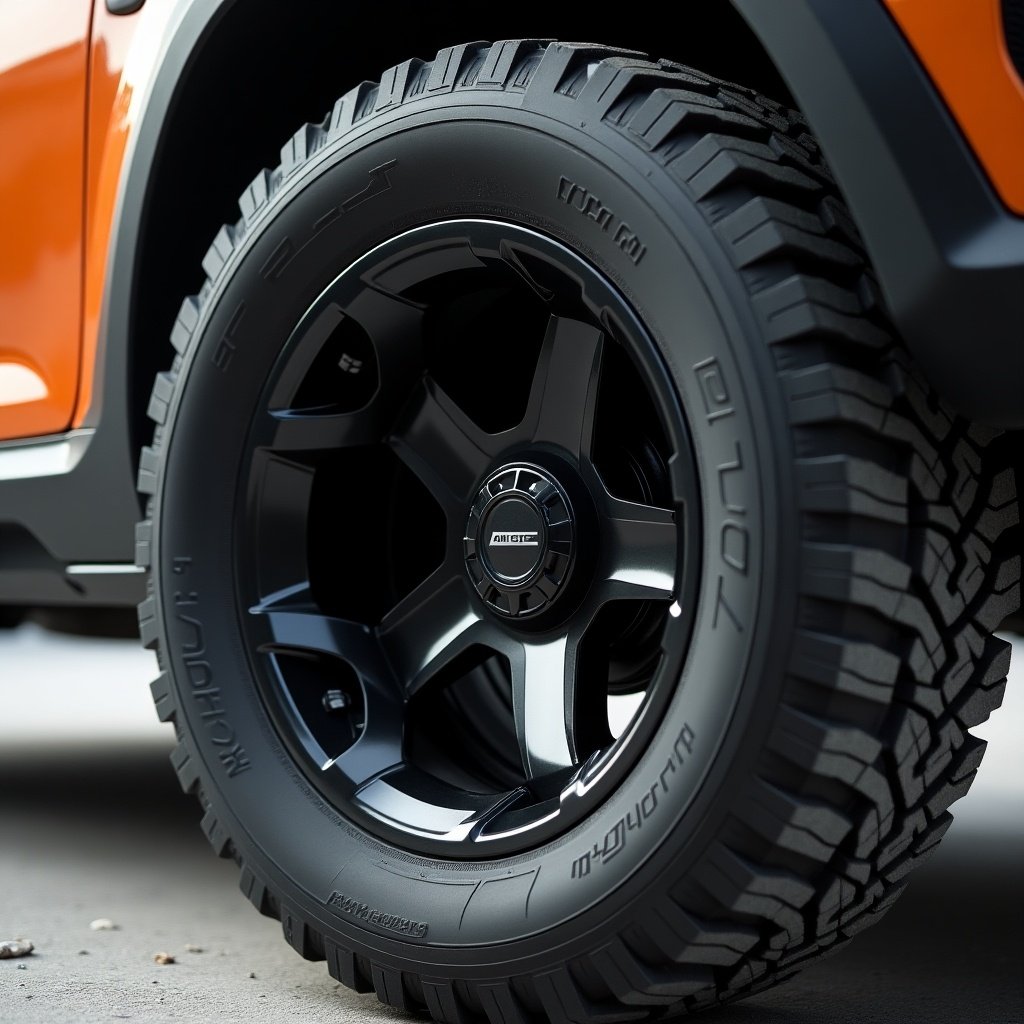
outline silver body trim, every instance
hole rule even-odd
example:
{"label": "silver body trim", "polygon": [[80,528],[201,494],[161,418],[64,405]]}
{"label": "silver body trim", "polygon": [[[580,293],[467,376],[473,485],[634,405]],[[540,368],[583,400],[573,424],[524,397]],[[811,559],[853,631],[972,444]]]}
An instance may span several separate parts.
{"label": "silver body trim", "polygon": [[145,569],[132,563],[102,563],[88,564],[69,564],[65,569],[65,574],[71,576],[80,575],[84,576],[103,575],[135,575],[144,573]]}
{"label": "silver body trim", "polygon": [[72,471],[81,459],[94,433],[92,428],[71,431],[65,434],[0,443],[0,481],[63,475]]}

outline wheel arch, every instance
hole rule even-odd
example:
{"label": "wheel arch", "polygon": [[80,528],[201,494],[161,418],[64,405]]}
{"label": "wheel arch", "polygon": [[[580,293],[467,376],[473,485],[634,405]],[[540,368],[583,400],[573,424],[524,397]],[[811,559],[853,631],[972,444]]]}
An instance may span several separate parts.
{"label": "wheel arch", "polygon": [[[153,377],[166,361],[166,346],[182,295],[195,291],[201,284],[200,262],[218,224],[234,218],[236,198],[260,168],[278,163],[278,149],[302,120],[319,121],[343,91],[365,79],[377,79],[383,69],[418,54],[428,56],[441,46],[478,38],[528,37],[542,33],[559,39],[587,36],[679,59],[786,100],[789,94],[755,35],[728,4],[707,4],[695,18],[699,30],[668,53],[654,25],[629,30],[591,20],[581,26],[574,13],[554,14],[539,0],[528,0],[513,13],[490,13],[472,4],[454,4],[440,23],[410,4],[383,32],[375,15],[336,4],[327,9],[308,0],[296,0],[283,20],[279,6],[267,0],[178,0],[169,41],[154,72],[122,175],[115,237],[110,248],[100,347],[115,357],[105,359],[104,405],[125,396],[125,417],[133,460],[148,433],[145,414]],[[210,158],[198,166],[194,160],[197,134]],[[126,353],[120,379],[110,380],[110,371],[118,372],[118,350]]]}

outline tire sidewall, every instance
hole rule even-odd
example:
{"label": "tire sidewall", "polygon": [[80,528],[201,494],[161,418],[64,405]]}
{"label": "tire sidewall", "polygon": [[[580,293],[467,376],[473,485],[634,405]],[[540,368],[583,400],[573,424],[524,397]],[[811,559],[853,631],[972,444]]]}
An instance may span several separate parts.
{"label": "tire sidewall", "polygon": [[[657,878],[672,882],[714,838],[769,726],[781,682],[794,605],[782,583],[785,564],[794,564],[796,508],[778,439],[785,428],[770,361],[740,279],[685,190],[655,164],[640,168],[637,150],[604,124],[573,126],[499,96],[471,107],[435,101],[334,141],[265,210],[206,297],[169,414],[155,510],[155,593],[186,746],[198,760],[204,795],[232,837],[242,861],[277,893],[282,905],[321,932],[377,958],[499,975],[590,933],[604,935]],[[234,589],[239,469],[255,404],[284,341],[302,314],[337,274],[373,246],[416,225],[460,217],[485,217],[528,225],[573,248],[614,282],[651,332],[686,416],[696,452],[703,507],[701,578],[691,649],[663,724],[625,781],[592,815],[555,841],[515,857],[476,862],[447,862],[402,852],[349,823],[316,794],[275,735],[260,702]],[[389,186],[362,202],[350,203],[383,167]],[[610,213],[604,225],[578,197],[567,181]],[[624,239],[640,239],[644,255],[636,261]]]}

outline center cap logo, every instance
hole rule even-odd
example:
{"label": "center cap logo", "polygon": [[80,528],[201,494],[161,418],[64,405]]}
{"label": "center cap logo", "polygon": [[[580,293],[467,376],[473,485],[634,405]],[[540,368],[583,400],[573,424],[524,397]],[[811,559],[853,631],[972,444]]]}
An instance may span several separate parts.
{"label": "center cap logo", "polygon": [[507,618],[524,618],[540,613],[556,599],[573,563],[574,547],[574,520],[567,496],[553,476],[539,466],[511,463],[493,472],[480,489],[469,514],[464,539],[466,567],[476,592],[491,609]]}
{"label": "center cap logo", "polygon": [[500,493],[489,503],[481,524],[482,555],[484,568],[493,579],[501,584],[519,586],[537,571],[544,554],[544,521],[541,509],[529,493],[514,488]]}
{"label": "center cap logo", "polygon": [[492,547],[503,546],[539,546],[538,531],[514,532],[503,532],[493,531],[488,545]]}

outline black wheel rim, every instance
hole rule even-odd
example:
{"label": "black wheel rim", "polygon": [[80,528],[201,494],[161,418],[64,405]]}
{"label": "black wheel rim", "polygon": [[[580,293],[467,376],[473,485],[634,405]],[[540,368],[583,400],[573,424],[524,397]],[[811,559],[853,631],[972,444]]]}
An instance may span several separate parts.
{"label": "black wheel rim", "polygon": [[[341,273],[318,297],[287,340],[258,402],[243,466],[236,571],[243,632],[261,695],[276,730],[312,785],[345,816],[393,843],[430,854],[476,858],[515,852],[552,838],[590,812],[638,760],[679,684],[695,602],[700,545],[696,473],[684,417],[658,352],[638,317],[603,274],[563,245],[528,228],[493,221],[461,220],[431,224],[386,241]],[[637,709],[613,731],[608,709],[628,693]]]}

